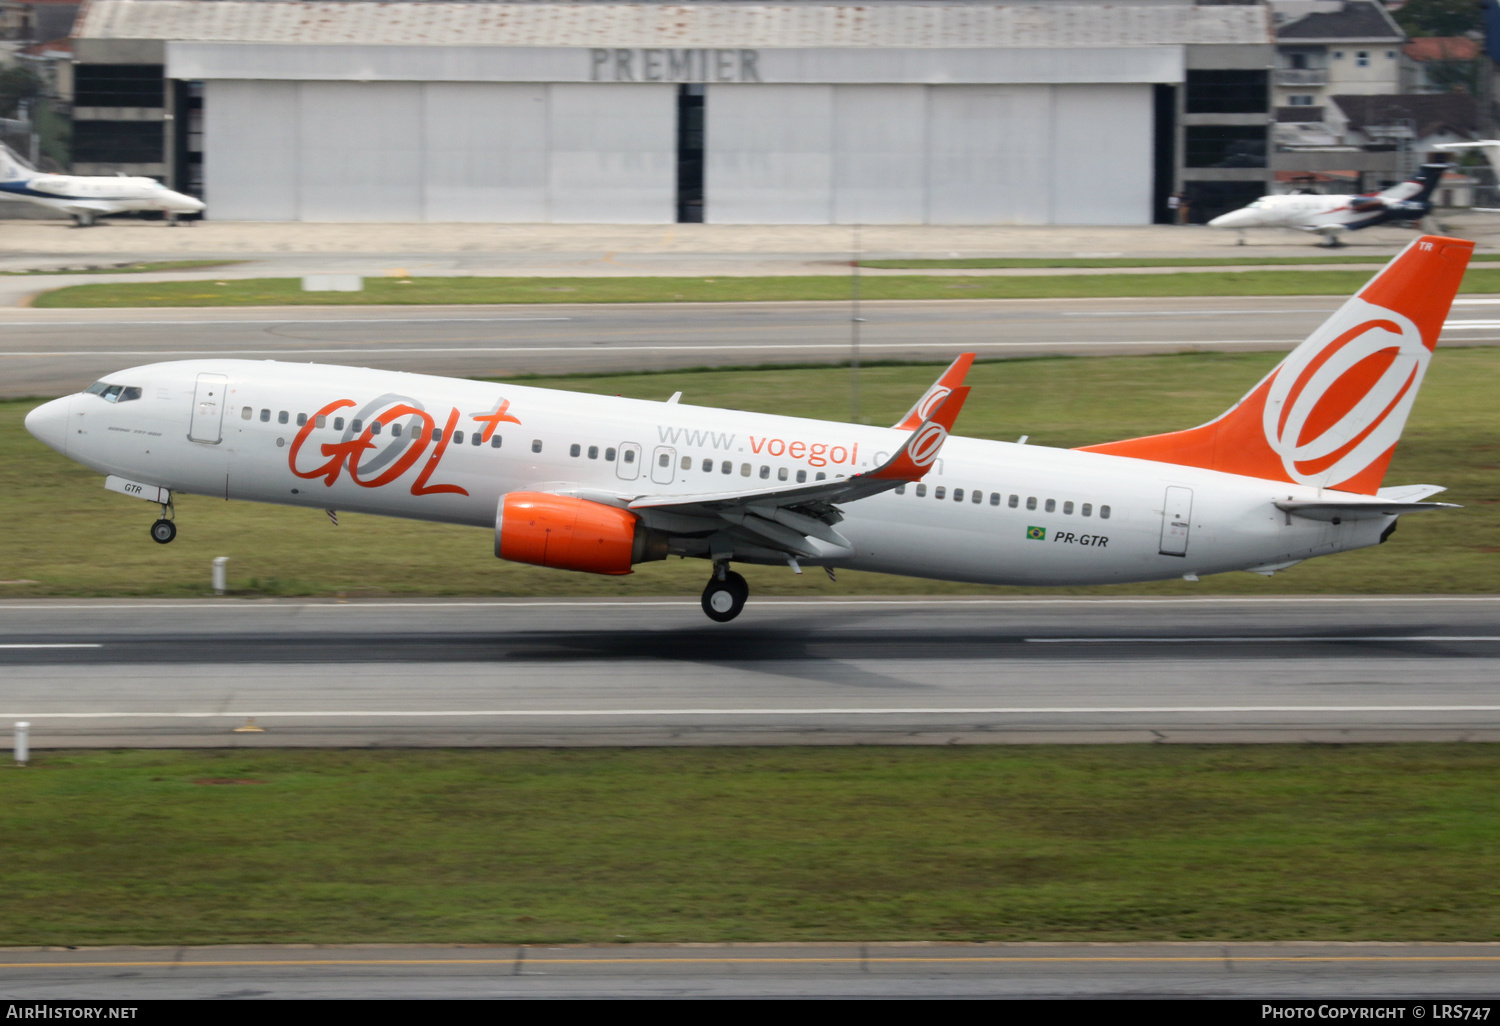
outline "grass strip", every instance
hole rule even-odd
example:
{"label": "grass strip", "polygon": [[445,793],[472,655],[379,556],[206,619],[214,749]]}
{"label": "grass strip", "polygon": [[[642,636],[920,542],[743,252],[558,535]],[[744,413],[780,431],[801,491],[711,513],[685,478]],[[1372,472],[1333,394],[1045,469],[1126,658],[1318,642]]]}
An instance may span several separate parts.
{"label": "grass strip", "polygon": [[[303,292],[300,279],[286,278],[68,286],[38,295],[31,305],[42,308],[518,304],[672,302],[845,301],[850,294],[849,278],[841,276],[549,278],[473,277],[366,278],[361,292]],[[895,275],[863,278],[859,289],[864,300],[1073,298],[1289,295],[1341,295],[1353,293],[1369,279],[1369,271],[1234,271],[1160,275],[952,276]],[[1464,278],[1463,292],[1500,292],[1500,270],[1474,269]]]}
{"label": "grass strip", "polygon": [[435,750],[42,751],[27,770],[7,771],[0,817],[0,945],[419,942],[556,943],[884,940],[1039,941],[1500,941],[1500,893],[1494,854],[1500,844],[1500,745],[1430,744],[1333,746],[1051,746]]}
{"label": "grass strip", "polygon": [[[862,267],[897,269],[1065,268],[1245,266],[1329,264],[1385,264],[1394,254],[1383,255],[1354,255],[1290,257],[1196,257],[1042,258],[949,258],[927,259],[875,259],[859,261]],[[1500,254],[1475,254],[1471,262],[1500,262]]]}
{"label": "grass strip", "polygon": [[[209,592],[209,566],[215,556],[229,556],[229,587],[239,595],[446,596],[697,596],[708,574],[704,561],[674,559],[642,565],[631,576],[603,578],[494,560],[489,533],[480,529],[343,513],[337,528],[319,511],[191,496],[177,497],[179,534],[173,545],[157,546],[146,533],[157,507],[103,489],[101,476],[44,447],[25,432],[21,420],[34,402],[0,403],[0,513],[9,527],[0,554],[0,598],[55,596],[196,596]],[[836,585],[821,574],[796,575],[779,567],[741,567],[756,595],[965,594],[1098,594],[1500,593],[1500,446],[1494,432],[1494,396],[1500,393],[1500,349],[1442,350],[1433,362],[1386,480],[1390,484],[1431,482],[1450,486],[1442,497],[1465,508],[1408,516],[1387,545],[1313,560],[1268,578],[1240,572],[1187,581],[1058,589],[999,588],[841,571]],[[1275,353],[1036,359],[979,363],[968,376],[974,391],[957,429],[966,435],[1011,440],[1028,433],[1035,444],[1074,446],[1192,426],[1220,414],[1279,360]],[[681,389],[687,403],[841,420],[848,416],[849,370],[837,367],[795,368],[526,379],[526,384],[662,400]],[[860,371],[861,408],[872,423],[894,423],[931,382],[941,366],[885,365]],[[993,485],[1013,490],[1025,482],[997,481]],[[619,442],[579,437],[582,444]]]}

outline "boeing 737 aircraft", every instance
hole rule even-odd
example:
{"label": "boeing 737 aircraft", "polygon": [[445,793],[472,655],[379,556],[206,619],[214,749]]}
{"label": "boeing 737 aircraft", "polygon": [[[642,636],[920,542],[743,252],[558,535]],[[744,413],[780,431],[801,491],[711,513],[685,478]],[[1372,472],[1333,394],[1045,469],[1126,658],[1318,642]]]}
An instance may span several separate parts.
{"label": "boeing 737 aircraft", "polygon": [[162,506],[150,535],[162,544],[174,538],[176,492],[466,524],[492,530],[497,557],[533,565],[615,575],[669,555],[702,558],[714,567],[701,601],[707,616],[722,623],[740,614],[749,590],[731,562],[856,569],[991,584],[1070,585],[1167,579],[1239,570],[1270,574],[1308,558],[1380,544],[1395,530],[1398,515],[1445,506],[1423,501],[1441,486],[1381,486],[1474,243],[1429,235],[1412,243],[1225,414],[1198,428],[1069,450],[949,435],[970,391],[963,383],[974,355],[960,355],[894,427],[884,428],[658,402],[361,368],[229,359],[174,361],[130,368],[29,412],[25,426],[39,441],[106,476],[105,487]]}
{"label": "boeing 737 aircraft", "polygon": [[206,205],[199,199],[174,191],[152,178],[129,176],[78,176],[44,173],[33,168],[8,147],[0,143],[0,199],[31,201],[72,216],[78,228],[92,226],[98,217],[127,212],[162,211],[173,224],[179,215],[201,213]]}
{"label": "boeing 737 aircraft", "polygon": [[1365,195],[1324,195],[1309,193],[1264,196],[1245,207],[1209,220],[1209,227],[1241,230],[1253,227],[1273,227],[1290,228],[1321,234],[1330,246],[1340,246],[1339,233],[1366,228],[1385,223],[1419,221],[1432,211],[1430,197],[1450,164],[1424,164],[1411,179],[1377,193]]}

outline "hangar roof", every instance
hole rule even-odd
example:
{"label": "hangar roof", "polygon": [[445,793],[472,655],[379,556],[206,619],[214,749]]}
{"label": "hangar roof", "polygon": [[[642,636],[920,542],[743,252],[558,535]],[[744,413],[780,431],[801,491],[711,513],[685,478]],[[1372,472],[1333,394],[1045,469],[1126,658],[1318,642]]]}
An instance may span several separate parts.
{"label": "hangar roof", "polygon": [[359,2],[287,2],[283,0],[90,0],[73,34],[79,38],[302,44],[683,48],[714,47],[805,48],[1050,48],[1270,43],[1272,31],[1267,9],[1259,5],[1083,5],[880,4],[868,6],[824,4],[690,4]]}

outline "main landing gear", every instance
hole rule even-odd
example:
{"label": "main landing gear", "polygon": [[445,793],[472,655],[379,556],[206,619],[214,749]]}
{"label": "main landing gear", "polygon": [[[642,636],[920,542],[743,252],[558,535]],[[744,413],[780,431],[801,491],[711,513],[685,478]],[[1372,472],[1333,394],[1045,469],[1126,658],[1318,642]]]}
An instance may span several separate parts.
{"label": "main landing gear", "polygon": [[175,510],[168,504],[163,504],[161,508],[161,517],[150,526],[150,534],[153,540],[160,544],[167,544],[174,540],[177,532],[174,520],[168,517],[169,511],[175,518]]}
{"label": "main landing gear", "polygon": [[702,594],[702,607],[708,617],[717,622],[728,622],[736,618],[743,609],[749,593],[748,584],[742,576],[728,569],[727,562],[715,565],[714,573]]}

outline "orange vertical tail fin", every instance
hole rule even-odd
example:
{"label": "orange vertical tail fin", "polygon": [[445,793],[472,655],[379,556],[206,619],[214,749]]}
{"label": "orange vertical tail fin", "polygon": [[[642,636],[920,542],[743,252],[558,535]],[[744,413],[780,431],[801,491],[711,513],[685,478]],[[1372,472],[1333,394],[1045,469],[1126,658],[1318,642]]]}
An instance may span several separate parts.
{"label": "orange vertical tail fin", "polygon": [[1084,447],[1083,450],[1373,495],[1380,486],[1473,250],[1472,241],[1424,235],[1407,247],[1230,410],[1212,422],[1187,430]]}

